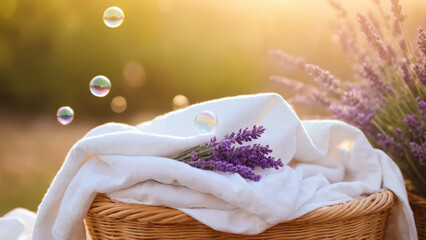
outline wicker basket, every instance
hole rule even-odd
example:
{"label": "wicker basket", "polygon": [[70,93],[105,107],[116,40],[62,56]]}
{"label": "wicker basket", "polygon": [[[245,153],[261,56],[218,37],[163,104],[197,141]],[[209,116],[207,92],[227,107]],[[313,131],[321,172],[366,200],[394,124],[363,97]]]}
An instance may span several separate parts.
{"label": "wicker basket", "polygon": [[136,204],[126,204],[109,199],[104,195],[98,194],[92,204],[86,216],[86,224],[93,240],[104,239],[230,239],[383,239],[387,220],[390,208],[396,203],[395,196],[391,191],[385,190],[360,199],[327,207],[320,208],[296,219],[276,225],[257,235],[242,235],[219,232],[208,227],[182,212],[178,210],[165,207]]}
{"label": "wicker basket", "polygon": [[419,196],[413,193],[409,192],[408,193],[408,194],[410,205],[413,211],[414,216],[418,235],[419,240],[423,240],[426,239],[426,199]]}

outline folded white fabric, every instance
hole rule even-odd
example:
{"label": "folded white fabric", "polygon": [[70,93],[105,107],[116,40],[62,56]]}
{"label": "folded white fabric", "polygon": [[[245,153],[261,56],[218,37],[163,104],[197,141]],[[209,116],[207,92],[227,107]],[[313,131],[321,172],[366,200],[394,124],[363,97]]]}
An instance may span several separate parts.
{"label": "folded white fabric", "polygon": [[[34,239],[85,239],[83,219],[96,193],[106,193],[111,197],[122,201],[167,206],[179,209],[212,228],[222,231],[245,234],[256,234],[275,224],[296,218],[319,207],[354,199],[362,195],[376,192],[383,188],[390,188],[398,197],[400,203],[389,221],[393,234],[387,234],[388,238],[416,239],[416,231],[403,180],[400,171],[388,156],[381,151],[373,149],[365,137],[358,129],[338,121],[300,121],[286,102],[277,94],[260,94],[221,99],[194,105],[182,110],[175,111],[135,127],[122,124],[111,123],[95,128],[74,145],[39,207],[34,232]],[[263,176],[259,182],[248,181],[236,174],[227,174],[197,169],[186,164],[167,158],[191,147],[208,142],[214,134],[219,139],[225,134],[255,125],[263,125],[267,129],[258,143],[269,144],[273,151],[272,155],[289,164],[279,170],[258,170]],[[219,121],[217,131],[213,134],[198,134],[193,124],[195,117],[200,111],[214,111]]]}
{"label": "folded white fabric", "polygon": [[0,239],[9,240],[31,240],[32,236],[33,229],[36,217],[35,213],[25,209],[21,208],[16,208],[6,214],[0,218]]}

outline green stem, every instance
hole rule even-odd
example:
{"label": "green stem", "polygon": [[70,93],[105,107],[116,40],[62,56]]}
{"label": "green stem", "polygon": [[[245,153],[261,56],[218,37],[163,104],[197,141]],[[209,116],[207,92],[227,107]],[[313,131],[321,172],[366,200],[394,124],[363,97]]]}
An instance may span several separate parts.
{"label": "green stem", "polygon": [[409,48],[410,53],[412,58],[411,60],[413,63],[417,61],[416,60],[413,48],[410,41],[408,37],[408,35],[403,24],[401,23],[403,22],[400,22],[400,26],[402,30],[405,40]]}

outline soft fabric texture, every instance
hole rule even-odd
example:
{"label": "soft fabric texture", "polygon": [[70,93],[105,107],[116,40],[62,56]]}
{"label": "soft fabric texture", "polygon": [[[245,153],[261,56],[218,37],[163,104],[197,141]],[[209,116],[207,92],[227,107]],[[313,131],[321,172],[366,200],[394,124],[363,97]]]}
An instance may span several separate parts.
{"label": "soft fabric texture", "polygon": [[5,214],[3,217],[0,217],[0,239],[9,240],[31,240],[32,236],[33,229],[36,217],[35,213],[25,209],[21,208],[17,208]]}
{"label": "soft fabric texture", "polygon": [[[391,189],[398,197],[398,204],[389,221],[387,239],[417,239],[413,216],[409,206],[403,179],[399,170],[392,160],[382,151],[373,149],[361,131],[347,124],[337,121],[300,121],[288,104],[277,94],[260,94],[220,99],[194,105],[182,110],[175,111],[135,127],[123,124],[109,123],[95,128],[74,145],[39,207],[34,230],[34,239],[85,239],[83,219],[96,193],[107,193],[110,197],[121,201],[173,207],[186,213],[203,223],[220,231],[244,234],[257,234],[278,223],[296,218],[319,207],[355,199],[364,194],[370,194],[385,188]],[[226,134],[255,124],[264,126],[267,130],[257,142],[270,145],[273,150],[272,155],[289,164],[279,170],[257,170],[264,177],[258,182],[247,181],[236,174],[227,174],[197,169],[186,164],[167,158],[191,147],[208,142],[212,136],[222,137]],[[194,127],[194,118],[200,111],[213,111],[218,117],[218,128],[214,134],[199,134]]]}

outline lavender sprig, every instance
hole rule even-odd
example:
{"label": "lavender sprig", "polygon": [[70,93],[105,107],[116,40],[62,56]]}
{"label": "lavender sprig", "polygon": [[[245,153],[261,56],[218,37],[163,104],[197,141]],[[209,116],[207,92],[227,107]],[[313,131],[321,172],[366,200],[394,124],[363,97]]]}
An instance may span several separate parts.
{"label": "lavender sprig", "polygon": [[339,80],[335,79],[335,77],[328,71],[326,71],[322,69],[318,66],[310,64],[306,64],[305,67],[305,71],[316,81],[320,83],[324,86],[325,86],[327,91],[336,96],[340,96],[339,87]]}
{"label": "lavender sprig", "polygon": [[406,16],[407,15],[402,14],[402,7],[399,3],[399,0],[391,0],[391,12],[392,12],[395,19],[396,20],[402,23],[405,20]]}
{"label": "lavender sprig", "polygon": [[[426,198],[426,47],[426,33],[422,27],[417,28],[416,48],[412,47],[412,42],[408,36],[404,26],[406,16],[403,12],[399,0],[390,0],[391,8],[390,15],[384,14],[379,0],[372,0],[377,6],[383,21],[378,21],[373,14],[369,13],[368,18],[362,14],[356,14],[356,20],[366,40],[365,44],[357,40],[357,34],[349,21],[343,7],[335,0],[329,0],[330,4],[346,22],[345,26],[338,23],[336,40],[337,40],[355,72],[354,78],[349,81],[339,83],[333,75],[315,65],[305,63],[303,70],[309,74],[314,80],[323,86],[318,87],[306,88],[310,83],[298,83],[287,79],[275,77],[271,79],[281,85],[292,90],[298,90],[297,95],[288,101],[297,107],[312,106],[319,106],[328,111],[331,117],[343,120],[361,129],[366,135],[374,146],[382,149],[391,156],[401,169],[406,179],[411,183],[418,194]],[[369,50],[365,45],[371,46],[373,51]]]}
{"label": "lavender sprig", "polygon": [[252,129],[244,128],[235,133],[233,132],[224,136],[222,140],[218,142],[216,137],[212,137],[208,143],[197,147],[173,157],[176,160],[184,162],[194,167],[207,170],[222,172],[237,173],[244,178],[249,180],[258,181],[261,179],[261,175],[256,174],[254,170],[257,166],[262,169],[273,168],[278,169],[284,166],[281,160],[268,155],[273,151],[269,147],[269,145],[264,146],[260,144],[244,145],[243,144],[254,140],[260,138],[266,129],[262,126],[257,127],[255,124]]}
{"label": "lavender sprig", "polygon": [[389,57],[383,42],[382,41],[380,37],[376,32],[373,27],[368,20],[364,15],[357,13],[356,18],[359,24],[361,31],[363,32],[366,39],[369,44],[375,49],[379,56],[389,64],[391,64],[391,61]]}
{"label": "lavender sprig", "polygon": [[417,44],[420,51],[426,59],[426,35],[422,27],[418,27],[418,31]]}

